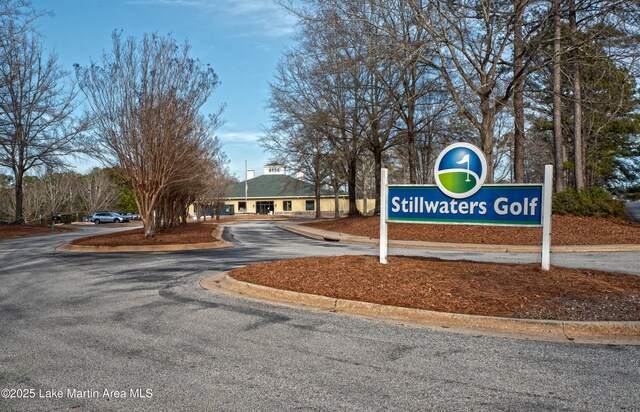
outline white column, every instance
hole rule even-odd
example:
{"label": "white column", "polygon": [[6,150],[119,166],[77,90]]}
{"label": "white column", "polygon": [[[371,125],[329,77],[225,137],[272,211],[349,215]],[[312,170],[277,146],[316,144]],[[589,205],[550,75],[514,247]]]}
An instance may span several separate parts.
{"label": "white column", "polygon": [[552,201],[553,179],[553,165],[545,165],[545,170],[543,192],[542,224],[543,228],[542,245],[542,252],[541,263],[542,269],[546,271],[550,269],[550,257],[551,237],[552,215]]}
{"label": "white column", "polygon": [[383,264],[387,264],[388,241],[387,218],[387,209],[388,171],[385,167],[381,169],[380,208],[380,239],[379,243],[380,247],[380,254],[379,261]]}

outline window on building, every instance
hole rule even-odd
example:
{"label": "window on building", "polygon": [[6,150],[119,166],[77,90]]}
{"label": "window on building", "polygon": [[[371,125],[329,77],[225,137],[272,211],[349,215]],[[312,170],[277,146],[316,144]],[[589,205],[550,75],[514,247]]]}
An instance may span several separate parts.
{"label": "window on building", "polygon": [[292,211],[292,201],[288,200],[284,201],[283,202],[283,211]]}
{"label": "window on building", "polygon": [[315,201],[313,200],[306,200],[305,205],[306,211],[314,211],[315,209]]}
{"label": "window on building", "polygon": [[247,212],[247,206],[245,201],[240,201],[242,202],[238,202],[238,212]]}

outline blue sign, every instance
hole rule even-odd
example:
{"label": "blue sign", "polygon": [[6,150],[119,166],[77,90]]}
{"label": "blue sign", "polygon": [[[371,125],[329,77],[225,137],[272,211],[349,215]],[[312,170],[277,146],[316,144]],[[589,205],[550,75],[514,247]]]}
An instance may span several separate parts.
{"label": "blue sign", "polygon": [[445,223],[542,226],[542,185],[501,185],[484,185],[474,194],[461,200],[446,195],[435,185],[414,186],[408,185],[388,185],[388,221],[412,223]]}

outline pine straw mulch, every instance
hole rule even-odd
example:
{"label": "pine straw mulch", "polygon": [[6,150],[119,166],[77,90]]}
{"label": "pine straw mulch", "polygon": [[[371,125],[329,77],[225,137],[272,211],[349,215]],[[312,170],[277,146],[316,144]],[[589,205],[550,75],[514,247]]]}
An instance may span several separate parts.
{"label": "pine straw mulch", "polygon": [[[390,223],[388,229],[389,239],[432,242],[490,244],[527,245],[540,245],[542,236],[542,229],[529,227],[484,226],[462,225]],[[640,224],[620,219],[613,219],[554,215],[552,221],[552,245],[590,245],[613,244],[640,244]],[[353,217],[327,221],[317,221],[305,224],[314,228],[373,238],[379,238],[379,217]]]}
{"label": "pine straw mulch", "polygon": [[28,236],[49,234],[53,234],[75,230],[74,227],[67,225],[55,225],[53,232],[50,225],[41,225],[25,224],[21,225],[11,224],[0,224],[0,241],[10,239]]}
{"label": "pine straw mulch", "polygon": [[538,264],[515,265],[464,261],[451,261],[429,258],[390,256],[387,266],[380,264],[376,256],[339,256],[335,257],[312,257],[263,263],[233,270],[230,274],[234,279],[276,288],[337,298],[388,305],[454,313],[528,319],[545,319],[591,321],[640,321],[640,276],[583,269],[553,267],[547,272],[541,270]]}
{"label": "pine straw mulch", "polygon": [[167,229],[158,231],[154,237],[150,238],[145,237],[143,228],[120,232],[100,235],[73,240],[70,244],[84,246],[132,246],[155,245],[206,243],[221,241],[213,237],[213,232],[218,228],[216,224],[200,222],[202,223],[189,223],[180,225]]}

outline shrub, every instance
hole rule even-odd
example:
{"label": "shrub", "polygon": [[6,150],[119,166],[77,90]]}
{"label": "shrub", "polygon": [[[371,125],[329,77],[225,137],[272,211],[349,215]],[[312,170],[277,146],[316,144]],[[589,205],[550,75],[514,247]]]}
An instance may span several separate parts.
{"label": "shrub", "polygon": [[553,212],[558,214],[565,215],[603,217],[615,217],[622,218],[626,216],[624,202],[613,199],[609,193],[600,188],[592,188],[578,191],[570,189],[553,195]]}
{"label": "shrub", "polygon": [[73,222],[77,221],[76,216],[76,214],[62,214],[61,217],[61,222],[67,224],[73,223]]}

